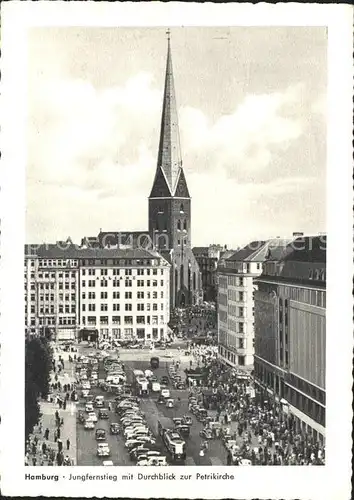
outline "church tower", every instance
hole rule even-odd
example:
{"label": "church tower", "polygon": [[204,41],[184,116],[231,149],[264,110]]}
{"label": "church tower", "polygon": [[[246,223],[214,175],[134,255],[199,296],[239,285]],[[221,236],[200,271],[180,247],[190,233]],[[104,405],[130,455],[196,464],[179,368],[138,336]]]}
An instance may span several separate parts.
{"label": "church tower", "polygon": [[171,51],[170,34],[168,30],[168,38],[167,59],[159,146],[158,153],[157,167],[149,200],[149,233],[154,246],[171,264],[171,291],[170,298],[171,308],[192,305],[199,302],[201,295],[201,278],[198,265],[191,249],[191,200],[182,164],[182,160],[173,73]]}

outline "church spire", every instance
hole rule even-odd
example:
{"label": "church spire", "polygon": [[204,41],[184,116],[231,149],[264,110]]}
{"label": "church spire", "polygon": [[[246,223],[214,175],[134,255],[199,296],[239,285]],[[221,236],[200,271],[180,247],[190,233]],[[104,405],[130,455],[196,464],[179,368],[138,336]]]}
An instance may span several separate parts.
{"label": "church spire", "polygon": [[161,169],[167,182],[170,193],[170,195],[174,196],[182,165],[177,109],[175,94],[171,52],[170,31],[168,28],[167,33],[167,41],[168,45],[164,93],[159,147],[157,169]]}

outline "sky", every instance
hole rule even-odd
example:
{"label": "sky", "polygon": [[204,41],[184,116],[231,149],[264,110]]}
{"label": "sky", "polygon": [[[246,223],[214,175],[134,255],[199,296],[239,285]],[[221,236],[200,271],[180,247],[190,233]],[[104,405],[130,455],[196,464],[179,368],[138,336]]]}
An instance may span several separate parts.
{"label": "sky", "polygon": [[[192,246],[220,243],[233,249],[252,240],[290,236],[295,230],[315,235],[326,230],[326,144],[327,36],[325,28],[293,27],[264,27],[206,28],[171,28],[171,46],[184,169],[192,201]],[[71,237],[77,243],[84,236],[96,236],[100,230],[109,231],[148,230],[148,199],[156,169],[167,46],[165,28],[83,28],[36,28],[28,32],[28,157],[26,186],[26,241],[30,243],[53,242]]]}

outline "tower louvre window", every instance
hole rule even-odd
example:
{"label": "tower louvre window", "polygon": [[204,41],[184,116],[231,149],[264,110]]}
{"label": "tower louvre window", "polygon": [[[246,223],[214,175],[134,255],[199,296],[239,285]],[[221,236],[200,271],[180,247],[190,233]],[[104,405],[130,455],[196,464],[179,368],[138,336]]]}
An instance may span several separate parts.
{"label": "tower louvre window", "polygon": [[179,219],[177,222],[177,229],[180,230],[181,230],[181,222]]}
{"label": "tower louvre window", "polygon": [[186,230],[187,230],[187,222],[188,221],[184,220],[183,225],[183,229]]}
{"label": "tower louvre window", "polygon": [[183,214],[184,212],[184,206],[182,203],[180,206],[180,213]]}

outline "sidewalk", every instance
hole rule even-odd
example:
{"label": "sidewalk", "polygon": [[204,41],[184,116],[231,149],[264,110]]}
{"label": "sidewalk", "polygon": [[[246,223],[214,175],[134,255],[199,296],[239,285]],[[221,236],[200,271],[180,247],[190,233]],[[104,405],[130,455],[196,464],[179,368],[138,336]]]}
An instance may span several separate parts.
{"label": "sidewalk", "polygon": [[[39,425],[35,427],[32,435],[30,439],[32,441],[36,435],[38,440],[36,457],[37,461],[36,465],[48,465],[48,459],[43,456],[42,451],[42,444],[45,442],[47,446],[54,450],[57,454],[58,446],[54,439],[54,432],[56,429],[55,411],[59,411],[59,417],[63,419],[63,425],[60,426],[60,439],[63,444],[63,451],[64,455],[69,457],[74,466],[77,462],[77,447],[76,424],[76,414],[77,410],[75,402],[68,401],[66,409],[59,408],[59,404],[42,400],[40,403],[40,409],[42,417]],[[62,387],[64,384],[75,383],[74,364],[68,361],[68,353],[64,352],[55,352],[54,357],[58,363],[59,353],[64,360],[65,368],[60,373],[56,372],[58,376],[58,380]],[[52,394],[56,402],[56,396],[63,396],[63,391],[55,390]],[[49,439],[45,441],[44,433],[47,428],[49,429]],[[51,383],[55,382],[55,373],[51,371]],[[67,439],[71,440],[70,441],[69,449],[67,449]],[[33,455],[31,453],[29,464],[32,465],[32,459]],[[42,431],[38,430],[41,423]]]}
{"label": "sidewalk", "polygon": [[[60,438],[63,443],[63,448],[64,456],[68,456],[72,461],[73,465],[75,465],[77,461],[76,436],[76,404],[70,402],[65,410],[59,409],[59,405],[53,403],[43,402],[41,404],[43,434],[46,428],[49,428],[49,438],[46,442],[47,445],[56,450],[58,449],[57,444],[54,440],[54,432],[56,428],[55,417],[55,411],[58,410],[60,418],[64,418],[64,423],[60,428],[61,434]],[[66,440],[70,439],[70,448],[67,450]],[[43,435],[40,441],[40,445],[45,441]]]}

